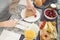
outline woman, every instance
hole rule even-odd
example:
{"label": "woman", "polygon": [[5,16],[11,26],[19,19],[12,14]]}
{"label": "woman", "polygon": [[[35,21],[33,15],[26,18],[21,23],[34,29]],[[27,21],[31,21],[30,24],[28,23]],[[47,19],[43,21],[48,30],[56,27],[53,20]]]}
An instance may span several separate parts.
{"label": "woman", "polygon": [[[11,16],[8,12],[9,5],[13,5],[10,7],[13,8],[17,5],[20,0],[0,0],[0,6],[1,4],[0,9],[1,9],[0,12],[0,27],[14,27],[18,22],[18,20],[16,19],[12,20],[14,19],[8,20],[10,17]],[[36,11],[32,3],[31,4],[31,0],[26,0],[27,4],[27,9],[32,9],[34,13],[35,12],[36,14]],[[7,9],[7,10],[6,11],[6,9]]]}

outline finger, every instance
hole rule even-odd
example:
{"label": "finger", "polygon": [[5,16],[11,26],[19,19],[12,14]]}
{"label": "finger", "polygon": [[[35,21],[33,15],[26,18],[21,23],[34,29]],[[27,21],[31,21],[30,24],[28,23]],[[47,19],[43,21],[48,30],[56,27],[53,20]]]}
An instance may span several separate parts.
{"label": "finger", "polygon": [[31,8],[30,7],[26,7],[27,10],[31,10]]}
{"label": "finger", "polygon": [[36,12],[36,10],[33,6],[33,9],[32,9],[35,14]]}

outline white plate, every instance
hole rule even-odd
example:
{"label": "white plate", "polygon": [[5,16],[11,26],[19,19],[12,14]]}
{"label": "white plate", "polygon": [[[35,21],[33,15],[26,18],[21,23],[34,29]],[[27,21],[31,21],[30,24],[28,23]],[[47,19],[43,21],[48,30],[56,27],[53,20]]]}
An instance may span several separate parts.
{"label": "white plate", "polygon": [[40,12],[36,10],[37,14],[36,12],[37,17],[36,18],[32,16],[32,17],[25,18],[25,13],[26,9],[23,9],[21,13],[21,15],[22,19],[23,19],[28,22],[34,22],[38,20],[40,18],[41,14],[42,13],[38,13]]}
{"label": "white plate", "polygon": [[20,29],[24,31],[27,30],[32,30],[36,32],[37,34],[39,32],[39,28],[37,24],[33,23],[29,23],[22,21],[19,22],[21,23],[15,26],[15,27]]}
{"label": "white plate", "polygon": [[23,21],[19,21],[19,22],[20,23],[15,26],[16,27],[22,30],[25,30],[29,28],[28,26],[32,24],[30,23],[28,23]]}

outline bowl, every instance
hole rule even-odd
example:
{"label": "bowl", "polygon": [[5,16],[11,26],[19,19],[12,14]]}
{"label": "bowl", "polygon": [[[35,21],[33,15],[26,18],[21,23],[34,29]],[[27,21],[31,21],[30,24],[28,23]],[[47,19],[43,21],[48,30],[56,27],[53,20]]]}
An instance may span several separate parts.
{"label": "bowl", "polygon": [[48,8],[44,10],[44,16],[48,19],[53,20],[51,19],[56,19],[58,15],[56,10],[52,10],[51,8]]}
{"label": "bowl", "polygon": [[[46,8],[51,4],[50,1],[51,0],[42,0],[45,2],[39,2],[43,4],[39,5],[38,6],[34,0],[33,3],[35,7],[40,9],[41,8]],[[39,3],[38,1],[37,3]]]}

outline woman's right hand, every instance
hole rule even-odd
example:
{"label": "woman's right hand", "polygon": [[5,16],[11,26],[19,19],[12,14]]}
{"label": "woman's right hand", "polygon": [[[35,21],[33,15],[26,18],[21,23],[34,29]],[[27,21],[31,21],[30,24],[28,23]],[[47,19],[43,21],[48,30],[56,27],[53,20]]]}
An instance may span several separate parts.
{"label": "woman's right hand", "polygon": [[16,18],[15,20],[11,20],[5,21],[0,23],[1,27],[15,27],[18,22],[18,20]]}

